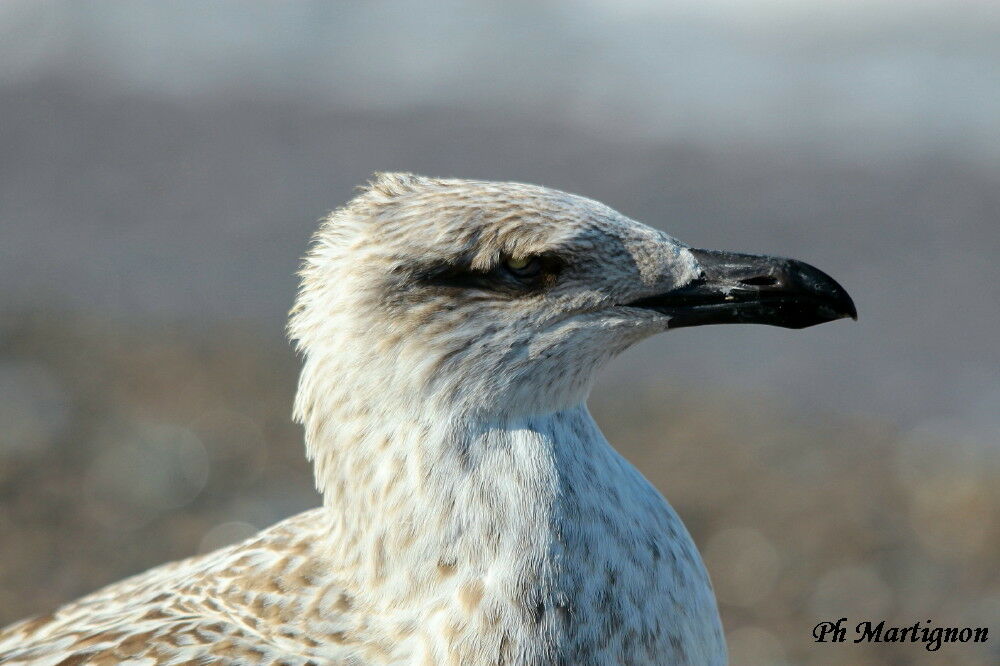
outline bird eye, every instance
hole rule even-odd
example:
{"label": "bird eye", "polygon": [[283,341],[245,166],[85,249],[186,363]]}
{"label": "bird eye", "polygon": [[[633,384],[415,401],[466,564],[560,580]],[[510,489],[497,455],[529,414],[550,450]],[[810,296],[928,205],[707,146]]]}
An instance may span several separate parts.
{"label": "bird eye", "polygon": [[538,257],[524,257],[520,258],[508,258],[504,260],[504,267],[511,273],[517,277],[522,278],[531,278],[536,276],[541,272],[542,264]]}

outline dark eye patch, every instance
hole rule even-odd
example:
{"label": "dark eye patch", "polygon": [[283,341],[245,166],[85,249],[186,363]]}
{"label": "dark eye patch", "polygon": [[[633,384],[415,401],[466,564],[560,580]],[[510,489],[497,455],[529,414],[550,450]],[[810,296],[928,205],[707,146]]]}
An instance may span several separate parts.
{"label": "dark eye patch", "polygon": [[474,269],[469,261],[462,260],[452,263],[442,263],[428,266],[411,274],[414,281],[425,286],[452,289],[488,291],[513,297],[535,293],[553,285],[564,265],[561,259],[553,255],[538,255],[530,258],[533,268],[529,271],[516,271],[508,267],[508,257],[503,257],[490,270]]}

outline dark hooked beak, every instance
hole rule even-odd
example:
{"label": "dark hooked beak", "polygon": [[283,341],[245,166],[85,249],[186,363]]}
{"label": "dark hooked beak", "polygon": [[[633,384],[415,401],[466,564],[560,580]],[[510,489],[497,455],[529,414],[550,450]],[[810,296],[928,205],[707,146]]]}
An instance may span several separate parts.
{"label": "dark hooked beak", "polygon": [[627,306],[652,309],[670,317],[669,328],[729,323],[756,323],[798,329],[848,317],[857,320],[857,311],[848,293],[832,278],[813,266],[796,260],[777,257],[691,249],[701,268],[699,277],[683,287],[633,302]]}

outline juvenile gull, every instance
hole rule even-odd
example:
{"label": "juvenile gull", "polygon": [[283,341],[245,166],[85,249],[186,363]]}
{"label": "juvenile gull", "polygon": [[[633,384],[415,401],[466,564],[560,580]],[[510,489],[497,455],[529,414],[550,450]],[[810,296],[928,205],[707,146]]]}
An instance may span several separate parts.
{"label": "juvenile gull", "polygon": [[584,406],[597,367],[648,335],[676,327],[741,322],[800,328],[856,314],[850,297],[830,276],[795,260],[698,250],[588,199],[532,185],[424,178],[408,174],[380,174],[353,200],[323,221],[305,261],[289,331],[304,359],[295,405],[324,506],[290,518],[235,546],[160,567],[103,589],[43,617],[20,622],[0,632],[0,662],[35,664],[490,664],[724,664],[727,656],[712,588],[697,550],[681,521],[657,490],[609,445]]}

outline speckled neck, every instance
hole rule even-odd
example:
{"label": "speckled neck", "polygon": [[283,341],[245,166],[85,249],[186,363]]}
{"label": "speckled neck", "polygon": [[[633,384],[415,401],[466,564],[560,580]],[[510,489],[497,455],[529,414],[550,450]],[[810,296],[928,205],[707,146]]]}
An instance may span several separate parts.
{"label": "speckled neck", "polygon": [[[587,663],[598,636],[608,654],[652,654],[659,645],[658,623],[668,621],[682,599],[687,613],[704,614],[706,626],[716,626],[714,601],[698,590],[710,590],[701,562],[684,528],[656,490],[608,444],[583,404],[560,412],[499,422],[476,422],[460,418],[382,420],[326,447],[338,455],[327,467],[325,499],[332,521],[330,558],[347,577],[345,586],[362,592],[361,604],[372,613],[435,628],[425,635],[431,654],[465,655],[465,663],[483,663],[482,654],[506,654],[512,664]],[[626,636],[646,636],[646,644],[621,645]]]}

